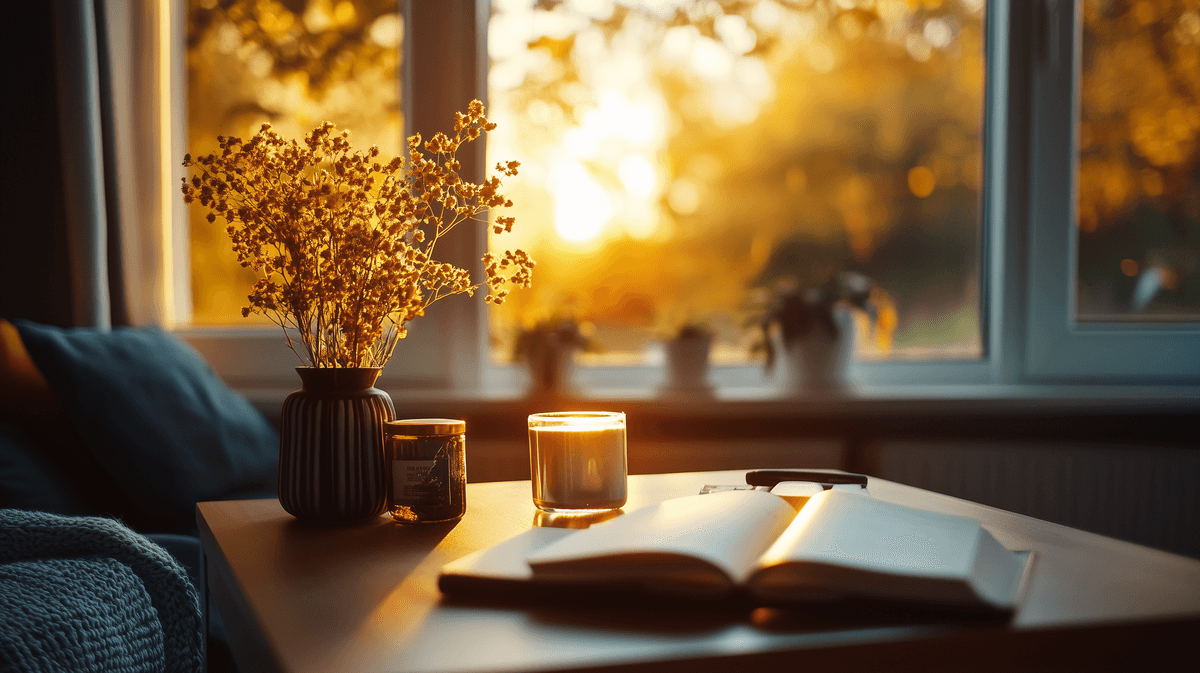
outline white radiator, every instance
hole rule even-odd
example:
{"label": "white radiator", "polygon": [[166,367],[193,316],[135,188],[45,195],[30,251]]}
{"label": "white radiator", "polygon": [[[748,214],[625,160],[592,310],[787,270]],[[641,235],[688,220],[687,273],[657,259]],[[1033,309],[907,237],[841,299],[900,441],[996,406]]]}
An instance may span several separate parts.
{"label": "white radiator", "polygon": [[1116,538],[1200,558],[1200,449],[1059,445],[1007,445],[889,442],[879,445],[879,473],[881,477]]}

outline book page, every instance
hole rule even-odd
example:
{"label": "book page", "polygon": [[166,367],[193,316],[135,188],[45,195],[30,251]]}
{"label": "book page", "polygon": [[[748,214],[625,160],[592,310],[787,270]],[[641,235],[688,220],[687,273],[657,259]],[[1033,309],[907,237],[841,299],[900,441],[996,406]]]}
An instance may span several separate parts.
{"label": "book page", "polygon": [[783,499],[763,491],[725,491],[670,500],[642,508],[568,536],[547,546],[529,557],[534,577],[574,580],[625,578],[658,582],[677,580],[684,586],[693,578],[697,585],[717,582],[702,567],[715,568],[723,577],[721,584],[729,586],[742,582],[755,566],[756,560],[789,524],[796,512]]}
{"label": "book page", "polygon": [[759,568],[749,582],[751,591],[764,598],[784,600],[815,596],[895,600],[1007,610],[1014,608],[1029,557],[1005,548],[973,518],[912,508],[845,491],[827,491],[812,497],[789,527],[761,558]]}
{"label": "book page", "polygon": [[579,530],[545,527],[535,527],[503,542],[467,555],[443,566],[441,576],[484,578],[519,582],[532,580],[532,574],[528,561],[529,556],[551,544],[577,532]]}
{"label": "book page", "polygon": [[925,576],[966,578],[973,570],[980,524],[972,519],[898,505],[851,492],[830,490],[813,496],[788,528],[764,555],[760,565],[765,566],[787,561],[811,561],[862,569]]}
{"label": "book page", "polygon": [[985,528],[982,532],[975,566],[972,575],[972,587],[977,594],[991,604],[1000,606],[1013,604],[1017,599],[1031,557],[1028,552],[1012,552],[999,543]]}

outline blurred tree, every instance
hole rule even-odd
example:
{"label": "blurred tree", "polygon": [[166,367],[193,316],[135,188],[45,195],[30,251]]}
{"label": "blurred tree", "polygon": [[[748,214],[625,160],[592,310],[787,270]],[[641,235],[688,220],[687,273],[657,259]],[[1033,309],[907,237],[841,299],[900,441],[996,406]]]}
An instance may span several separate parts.
{"label": "blurred tree", "polygon": [[[1084,317],[1107,318],[1138,313],[1193,316],[1200,314],[1200,0],[1086,0],[1083,4],[1084,27],[1081,100],[1078,223],[1079,228],[1078,311]],[[1135,300],[1135,287],[1156,287],[1149,297]]]}
{"label": "blurred tree", "polygon": [[[217,150],[217,135],[249,138],[267,120],[282,136],[298,140],[326,119],[354,133],[354,146],[364,148],[376,143],[388,156],[401,153],[400,63],[403,27],[398,0],[189,0],[186,59],[188,75],[188,153],[200,155]],[[242,319],[239,308],[246,304],[245,290],[255,279],[253,272],[240,268],[224,231],[205,222],[201,209],[189,209],[193,323],[202,324],[243,324],[266,320],[258,316]]]}
{"label": "blurred tree", "polygon": [[[977,283],[983,81],[982,2],[782,2],[749,0],[740,2],[604,3],[591,15],[571,14],[565,4],[547,0],[530,9],[494,2],[492,103],[532,130],[511,140],[527,168],[540,162],[549,177],[562,157],[578,151],[578,135],[614,95],[640,106],[640,118],[666,126],[663,135],[639,146],[614,133],[585,159],[588,176],[610,195],[613,220],[585,245],[572,245],[554,235],[554,214],[531,208],[522,214],[546,234],[529,243],[538,257],[540,283],[522,298],[492,314],[493,331],[509,332],[542,316],[568,295],[599,328],[596,339],[610,347],[618,341],[636,351],[684,321],[700,318],[718,322],[719,339],[744,349],[751,343],[743,332],[749,293],[774,248],[789,241],[808,240],[820,266],[863,269],[894,294],[901,308],[896,346],[939,347],[944,354],[980,353]],[[625,158],[634,153],[651,154],[657,162],[655,227],[640,236],[627,203],[636,199],[622,179]],[[942,331],[926,329],[931,320],[966,311],[969,328]],[[525,182],[527,200],[555,200],[553,180],[533,184]],[[630,297],[652,297],[653,313],[621,311]],[[523,43],[508,45],[502,38],[510,31],[525,31]]]}

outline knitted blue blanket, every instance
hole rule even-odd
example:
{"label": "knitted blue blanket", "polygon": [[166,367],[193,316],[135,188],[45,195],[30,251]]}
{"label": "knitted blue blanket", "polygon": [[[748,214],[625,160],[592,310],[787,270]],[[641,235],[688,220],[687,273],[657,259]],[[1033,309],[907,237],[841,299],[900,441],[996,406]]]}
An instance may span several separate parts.
{"label": "knitted blue blanket", "polygon": [[136,672],[158,671],[192,673],[201,670],[203,659],[202,626],[198,595],[182,566],[166,551],[114,520],[94,517],[69,517],[18,510],[0,510],[0,669],[31,672],[92,671]]}

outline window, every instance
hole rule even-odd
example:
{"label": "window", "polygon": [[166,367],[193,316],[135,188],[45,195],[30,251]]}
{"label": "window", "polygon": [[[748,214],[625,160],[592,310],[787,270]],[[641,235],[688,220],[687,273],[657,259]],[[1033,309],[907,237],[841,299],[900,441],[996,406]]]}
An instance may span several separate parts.
{"label": "window", "polygon": [[489,142],[490,156],[520,159],[523,172],[512,182],[522,244],[539,260],[537,284],[489,315],[495,359],[506,361],[517,332],[537,321],[571,316],[587,325],[598,352],[583,357],[595,363],[653,364],[659,343],[689,321],[704,322],[717,333],[717,362],[746,364],[761,334],[749,328],[762,295],[776,284],[818,285],[842,269],[864,272],[886,290],[899,308],[897,323],[857,342],[860,358],[973,359],[982,356],[980,306],[980,197],[984,84],[983,2],[662,2],[653,1],[541,2],[493,0],[489,31],[489,101],[500,130]]}
{"label": "window", "polygon": [[1178,1],[1116,3],[1088,0],[1082,4],[1081,76],[1080,80],[1076,306],[1077,319],[1088,322],[1121,321],[1151,322],[1193,320],[1200,316],[1200,150],[1200,6]]}
{"label": "window", "polygon": [[[533,293],[516,293],[500,312],[472,302],[445,303],[413,325],[410,337],[385,372],[384,385],[472,388],[490,359],[507,361],[517,328],[563,310],[590,322],[603,349],[586,374],[592,382],[647,387],[660,363],[654,343],[687,319],[709,320],[722,336],[717,379],[727,385],[763,386],[761,367],[750,358],[755,336],[745,325],[756,282],[766,277],[773,251],[821,249],[802,269],[818,272],[845,261],[873,277],[895,297],[899,320],[889,343],[864,347],[854,375],[865,382],[1007,383],[1076,380],[1195,381],[1200,372],[1200,334],[1187,322],[1197,311],[1183,262],[1159,283],[1154,314],[1176,316],[1164,324],[1115,320],[1093,288],[1129,281],[1127,258],[1146,271],[1153,248],[1187,261],[1196,248],[1194,215],[1181,240],[1128,251],[1114,265],[1092,260],[1090,200],[1098,145],[1076,143],[1096,122],[1063,93],[1098,80],[1096,34],[1127,44],[1126,34],[1082,26],[1122,3],[1036,2],[954,0],[932,3],[836,0],[475,2],[397,3],[380,0],[230,3],[189,0],[188,18],[212,23],[188,27],[187,58],[205,57],[196,84],[208,83],[221,118],[190,112],[193,136],[214,136],[222,123],[289,108],[298,114],[295,135],[326,114],[355,132],[355,140],[398,145],[404,127],[427,130],[447,123],[456,101],[485,94],[498,129],[487,159],[516,158],[524,164],[513,191],[519,226],[539,262]],[[230,277],[202,259],[226,249],[195,231],[190,263],[175,270],[175,287],[191,286],[194,311],[180,330],[236,385],[291,385],[289,367],[298,363],[278,342],[277,327],[247,328],[220,282]],[[1161,178],[1163,193],[1196,194],[1194,162],[1165,172],[1144,155],[1126,167],[1128,182],[1149,197]],[[1127,5],[1154,9],[1153,33],[1175,39],[1179,59],[1191,58],[1193,10],[1165,1]],[[371,94],[348,106],[295,53],[309,53],[344,32],[325,67]],[[460,264],[477,259],[488,242],[482,234],[456,243]],[[453,96],[432,85],[433,71],[457,87]],[[235,65],[230,76],[209,65],[223,59]]]}
{"label": "window", "polygon": [[[1032,70],[1032,98],[1028,300],[1025,369],[1032,380],[1195,381],[1200,373],[1200,333],[1195,322],[1196,242],[1200,227],[1195,197],[1200,176],[1196,173],[1200,119],[1195,120],[1197,95],[1195,67],[1200,48],[1192,30],[1197,12],[1180,1],[1109,3],[1087,0],[1081,3],[1047,2],[1038,22],[1043,32]],[[1134,276],[1147,277],[1157,263],[1165,283],[1140,307]],[[1128,78],[1131,67],[1140,75],[1136,83]],[[1167,227],[1159,226],[1167,216],[1174,221]]]}

